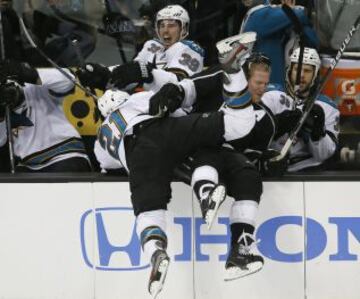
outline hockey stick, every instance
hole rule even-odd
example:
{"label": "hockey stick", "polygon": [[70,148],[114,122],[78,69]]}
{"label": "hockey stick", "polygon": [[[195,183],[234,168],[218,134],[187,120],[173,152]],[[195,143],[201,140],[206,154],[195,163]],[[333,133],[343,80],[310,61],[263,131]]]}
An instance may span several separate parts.
{"label": "hockey stick", "polygon": [[295,83],[294,88],[294,94],[295,98],[297,97],[300,87],[301,74],[303,61],[304,47],[304,33],[303,28],[300,22],[300,21],[290,6],[283,4],[282,9],[286,15],[294,25],[294,29],[295,33],[299,36],[299,42],[300,50],[298,62],[298,66],[297,70]]}
{"label": "hockey stick", "polygon": [[304,123],[310,112],[313,106],[315,101],[320,94],[333,71],[343,54],[346,48],[349,44],[353,36],[360,27],[360,15],[356,20],[346,36],[341,46],[331,64],[327,70],[324,76],[314,91],[310,96],[307,102],[302,116],[298,123],[289,135],[289,136],[281,150],[279,155],[271,159],[271,161],[279,161],[283,159],[288,153],[299,131]]}
{"label": "hockey stick", "polygon": [[79,82],[72,77],[42,51],[35,43],[29,33],[24,23],[23,19],[20,15],[19,18],[19,22],[22,29],[24,33],[26,38],[32,47],[49,63],[55,68],[64,76],[68,79],[75,85],[77,86],[96,100],[98,100],[98,97],[94,94],[92,93]]}
{"label": "hockey stick", "polygon": [[[14,153],[13,138],[12,133],[11,122],[10,109],[8,105],[6,105],[5,108],[5,118],[6,126],[8,141],[9,155],[10,161],[11,173],[14,174],[15,172],[15,164]],[[2,13],[0,10],[0,36],[1,58],[4,62],[5,58],[5,50],[4,37],[4,33],[2,23]]]}
{"label": "hockey stick", "polygon": [[[72,46],[73,45],[77,59],[78,59],[80,67],[82,67],[84,70],[86,65],[85,60],[81,52],[81,50],[77,39],[75,39],[71,41]],[[86,88],[87,91],[84,93],[88,96],[90,96],[95,95],[96,97],[96,92],[94,88]]]}

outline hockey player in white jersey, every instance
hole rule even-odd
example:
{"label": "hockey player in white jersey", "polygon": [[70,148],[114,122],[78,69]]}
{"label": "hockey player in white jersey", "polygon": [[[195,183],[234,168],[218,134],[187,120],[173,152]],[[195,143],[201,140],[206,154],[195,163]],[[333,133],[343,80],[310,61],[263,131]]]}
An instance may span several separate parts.
{"label": "hockey player in white jersey", "polygon": [[[339,129],[339,112],[335,104],[331,99],[321,93],[315,101],[315,103],[297,138],[290,151],[288,171],[292,172],[319,166],[334,155],[337,149]],[[298,119],[307,100],[318,81],[321,60],[316,50],[312,48],[304,48],[303,62],[301,74],[299,92],[294,91],[300,51],[298,47],[290,57],[291,63],[287,71],[286,80],[286,90],[284,91],[280,88],[274,88],[274,90],[266,92],[262,98],[263,103],[275,114],[280,118],[283,125],[279,127],[275,141],[272,146],[280,151],[288,136],[288,132],[295,126]]]}
{"label": "hockey player in white jersey", "polygon": [[[117,90],[107,90],[99,100],[99,109],[106,118],[99,130],[97,147],[96,151],[99,159],[99,153],[112,156],[108,160],[118,161],[128,170],[132,204],[136,218],[137,231],[143,250],[150,260],[152,267],[149,280],[148,289],[151,295],[155,298],[162,289],[170,260],[166,252],[167,245],[166,224],[166,209],[171,197],[171,190],[170,185],[174,167],[197,149],[203,147],[216,147],[222,143],[224,132],[224,121],[222,113],[216,112],[210,115],[193,114],[181,117],[158,118],[149,114],[149,110],[157,108],[152,108],[151,99],[154,94],[152,91],[135,93],[131,96],[125,92]],[[174,89],[167,97],[166,84],[160,93],[155,94],[163,99],[162,104],[166,105],[168,111],[172,112],[177,109],[183,99],[182,88]],[[185,100],[181,103],[186,106],[187,101]]]}
{"label": "hockey player in white jersey", "polygon": [[106,68],[98,64],[87,63],[85,68],[79,70],[78,75],[83,85],[101,89],[111,86],[114,86],[119,89],[123,89],[133,83],[142,84],[145,90],[157,90],[163,85],[168,82],[175,82],[203,70],[204,50],[194,42],[185,39],[189,32],[189,26],[190,20],[187,11],[179,5],[169,5],[162,9],[157,13],[155,27],[159,39],[153,39],[146,42],[141,50],[132,62],[114,67]]}
{"label": "hockey player in white jersey", "polygon": [[[16,170],[24,172],[39,171],[45,172],[84,171],[91,171],[90,162],[86,153],[84,145],[79,134],[66,118],[63,111],[62,104],[64,96],[74,91],[74,84],[56,69],[42,69],[36,70],[25,64],[16,62],[6,61],[1,64],[1,71],[8,77],[16,81],[7,80],[0,88],[0,100],[4,104],[10,106],[12,111],[11,115],[12,131],[14,146],[14,153],[17,160]],[[7,136],[3,112],[0,118],[0,146],[5,145]],[[21,80],[24,74],[32,73],[32,80]],[[23,86],[14,81],[40,83],[40,85],[27,83]],[[64,70],[71,76],[73,76],[68,70]]]}
{"label": "hockey player in white jersey", "polygon": [[[255,116],[252,106],[248,104],[250,98],[246,90],[246,77],[241,73],[235,75],[233,84],[228,84],[227,88],[229,99],[234,105],[244,103],[240,110],[226,109],[217,112],[202,114],[192,114],[188,116],[175,118],[171,117],[159,119],[148,114],[158,114],[158,109],[173,112],[181,103],[184,107],[191,106],[196,97],[193,93],[195,88],[187,86],[191,81],[183,80],[180,84],[180,88],[172,84],[165,84],[158,93],[146,92],[129,95],[121,91],[108,90],[99,101],[99,108],[103,115],[107,117],[99,132],[96,152],[101,155],[107,154],[113,157],[106,162],[119,160],[129,171],[130,186],[134,211],[137,218],[137,231],[144,250],[152,261],[152,270],[149,281],[149,292],[155,296],[161,290],[169,262],[166,252],[167,237],[165,231],[165,213],[166,205],[170,199],[170,184],[173,168],[187,156],[200,148],[216,148],[224,139],[228,141],[235,139],[237,134],[242,139],[255,123]],[[232,162],[237,153],[231,152],[227,163],[236,165],[249,163],[248,172],[242,179],[247,180],[254,175],[254,191],[250,194],[257,198],[261,195],[261,180],[251,164],[241,157],[233,163]],[[246,262],[240,262],[245,272],[252,273],[261,269],[263,262],[263,257],[246,252]],[[231,272],[240,267],[239,261],[244,259],[244,255],[237,252],[236,247],[229,256],[227,269]],[[245,242],[246,250],[251,246],[249,242],[253,237],[249,234],[240,232],[238,242]],[[231,89],[245,91],[242,93],[232,93]],[[237,49],[238,53],[247,48]],[[251,209],[251,215],[257,209]],[[248,266],[252,271],[246,271]]]}

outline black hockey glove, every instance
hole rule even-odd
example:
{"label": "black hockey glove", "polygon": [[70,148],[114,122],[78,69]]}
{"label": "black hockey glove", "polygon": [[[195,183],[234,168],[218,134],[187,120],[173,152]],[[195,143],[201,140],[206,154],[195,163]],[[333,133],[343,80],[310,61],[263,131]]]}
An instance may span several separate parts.
{"label": "black hockey glove", "polygon": [[79,68],[76,72],[76,74],[79,79],[81,84],[87,87],[99,89],[104,91],[110,78],[111,73],[109,69],[106,67],[100,64],[94,63],[86,63],[84,67]]}
{"label": "black hockey glove", "polygon": [[20,105],[24,99],[24,96],[23,91],[20,85],[16,82],[11,81],[0,85],[0,117],[3,117],[5,113],[5,107],[7,106],[11,109],[12,109]]}
{"label": "black hockey glove", "polygon": [[310,133],[310,137],[312,141],[319,141],[320,138],[324,137],[326,133],[325,130],[325,114],[321,106],[317,104],[314,104],[303,126],[303,128],[306,132]]}
{"label": "black hockey glove", "polygon": [[0,73],[8,79],[10,79],[17,82],[23,86],[25,82],[26,83],[36,84],[39,79],[38,71],[27,63],[9,60],[5,60],[0,62]]}
{"label": "black hockey glove", "polygon": [[168,83],[163,85],[161,89],[155,94],[150,98],[149,110],[149,114],[152,115],[163,116],[166,112],[171,113],[178,109],[180,107],[185,95],[184,91],[182,87],[172,83]]}
{"label": "black hockey glove", "polygon": [[299,121],[302,115],[302,111],[298,109],[294,109],[296,110],[286,110],[281,113],[276,115],[277,125],[277,129],[276,133],[275,138],[276,139],[281,136],[292,131],[295,127]]}
{"label": "black hockey glove", "polygon": [[113,85],[119,89],[123,89],[128,85],[132,83],[148,83],[152,82],[153,78],[151,71],[154,67],[153,65],[140,62],[131,62],[119,66],[115,68],[112,72],[111,76],[110,81]]}
{"label": "black hockey glove", "polygon": [[281,177],[286,172],[288,165],[288,158],[287,156],[282,159],[278,161],[272,161],[271,159],[279,155],[279,151],[274,150],[272,149],[268,149],[263,152],[261,159],[261,170],[263,174],[263,175],[267,176],[276,177]]}

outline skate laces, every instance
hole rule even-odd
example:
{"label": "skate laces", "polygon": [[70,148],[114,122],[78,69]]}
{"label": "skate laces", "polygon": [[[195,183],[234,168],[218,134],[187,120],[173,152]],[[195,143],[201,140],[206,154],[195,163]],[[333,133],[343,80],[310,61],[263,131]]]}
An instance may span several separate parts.
{"label": "skate laces", "polygon": [[[252,255],[252,253],[251,252],[254,247],[262,241],[260,239],[256,241],[253,235],[249,233],[243,232],[241,236],[240,236],[238,240],[239,248],[238,253],[244,255]],[[249,243],[248,241],[250,238],[251,242]],[[243,241],[243,243],[239,243],[242,241]]]}

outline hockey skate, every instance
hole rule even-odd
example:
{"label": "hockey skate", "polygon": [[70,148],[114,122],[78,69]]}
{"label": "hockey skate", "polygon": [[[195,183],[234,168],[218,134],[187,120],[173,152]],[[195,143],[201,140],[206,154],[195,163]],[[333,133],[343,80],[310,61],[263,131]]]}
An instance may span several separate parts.
{"label": "hockey skate", "polygon": [[[261,270],[264,264],[264,260],[262,256],[251,253],[252,248],[259,242],[255,241],[252,235],[244,232],[239,239],[239,242],[232,246],[230,252],[225,265],[225,276],[224,280],[229,281],[237,279],[257,272]],[[251,244],[248,244],[247,240],[248,238],[252,240]],[[240,242],[243,238],[244,242]]]}
{"label": "hockey skate", "polygon": [[220,206],[224,201],[226,197],[226,189],[224,185],[218,184],[210,191],[209,195],[205,198],[200,200],[200,206],[203,218],[205,221],[209,230],[210,230],[213,222],[216,216]]}
{"label": "hockey skate", "polygon": [[224,70],[230,73],[239,71],[242,65],[245,61],[250,55],[254,44],[256,40],[256,32],[247,32],[241,34],[235,35],[222,40],[216,43],[216,47],[218,51],[219,61],[222,66]]}
{"label": "hockey skate", "polygon": [[152,256],[151,260],[152,268],[150,275],[148,287],[149,292],[152,296],[155,299],[162,289],[164,284],[168,268],[170,261],[170,259],[165,250],[161,249],[157,250],[156,250]]}

